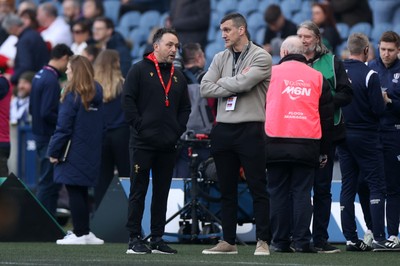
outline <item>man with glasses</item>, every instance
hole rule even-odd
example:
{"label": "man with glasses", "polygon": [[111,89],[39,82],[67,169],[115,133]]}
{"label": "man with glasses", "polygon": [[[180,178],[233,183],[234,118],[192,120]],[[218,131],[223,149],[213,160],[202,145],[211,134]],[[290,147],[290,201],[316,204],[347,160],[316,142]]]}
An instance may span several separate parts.
{"label": "man with glasses", "polygon": [[130,54],[130,49],[122,35],[119,32],[115,31],[114,24],[110,18],[104,17],[99,17],[95,19],[92,27],[93,37],[97,44],[102,50],[107,49],[113,49],[118,52],[120,57],[121,71],[125,78],[128,72],[128,71],[132,64],[132,58]]}

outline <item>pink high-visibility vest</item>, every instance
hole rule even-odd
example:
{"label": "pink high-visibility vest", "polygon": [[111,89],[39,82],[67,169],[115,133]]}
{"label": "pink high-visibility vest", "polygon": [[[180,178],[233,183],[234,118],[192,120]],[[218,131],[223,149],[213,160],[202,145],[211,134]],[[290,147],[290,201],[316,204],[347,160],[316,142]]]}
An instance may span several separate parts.
{"label": "pink high-visibility vest", "polygon": [[302,62],[294,61],[287,61],[272,67],[271,80],[267,94],[266,101],[266,111],[265,132],[270,137],[292,138],[313,139],[321,139],[321,128],[319,110],[319,100],[322,92],[323,76],[319,71],[313,69]]}

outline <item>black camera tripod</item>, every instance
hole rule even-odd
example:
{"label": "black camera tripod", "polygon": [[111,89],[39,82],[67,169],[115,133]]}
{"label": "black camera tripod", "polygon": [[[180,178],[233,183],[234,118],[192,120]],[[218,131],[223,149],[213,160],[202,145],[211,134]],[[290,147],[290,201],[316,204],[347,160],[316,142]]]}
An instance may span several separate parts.
{"label": "black camera tripod", "polygon": [[[190,201],[185,204],[182,208],[166,220],[166,225],[179,215],[187,218],[189,213],[191,218],[190,233],[186,230],[182,230],[178,233],[165,233],[165,235],[173,236],[192,241],[197,239],[218,238],[223,235],[219,232],[214,232],[217,228],[214,223],[221,224],[220,219],[204,206],[199,200],[199,180],[201,177],[198,171],[198,153],[196,152],[196,148],[209,147],[210,140],[208,139],[206,135],[199,134],[194,137],[186,137],[182,146],[187,146],[189,160],[190,178],[191,185],[190,192]],[[200,236],[199,231],[199,213],[205,213],[211,220],[211,226],[209,232],[204,231]],[[181,227],[185,227],[187,225],[182,223]]]}

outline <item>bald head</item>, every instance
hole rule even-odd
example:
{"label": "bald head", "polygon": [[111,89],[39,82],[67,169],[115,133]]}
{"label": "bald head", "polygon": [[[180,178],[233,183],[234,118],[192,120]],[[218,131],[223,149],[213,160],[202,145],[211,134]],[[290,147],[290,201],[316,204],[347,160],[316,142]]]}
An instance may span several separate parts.
{"label": "bald head", "polygon": [[280,54],[281,58],[289,54],[299,54],[304,55],[305,51],[305,49],[302,42],[300,38],[296,36],[289,36],[283,41],[280,50]]}

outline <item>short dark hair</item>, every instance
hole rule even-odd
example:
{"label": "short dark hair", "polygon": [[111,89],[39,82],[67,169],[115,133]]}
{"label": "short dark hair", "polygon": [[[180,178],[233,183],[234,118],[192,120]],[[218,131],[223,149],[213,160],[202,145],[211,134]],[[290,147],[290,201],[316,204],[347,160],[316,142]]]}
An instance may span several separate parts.
{"label": "short dark hair", "polygon": [[227,21],[232,19],[234,26],[238,28],[242,26],[245,28],[246,35],[250,40],[250,35],[248,31],[247,24],[247,22],[245,18],[242,14],[238,13],[231,13],[226,15],[221,19],[220,24],[222,24]]}
{"label": "short dark hair", "polygon": [[400,38],[398,34],[396,32],[392,31],[387,31],[383,33],[380,39],[379,43],[382,42],[396,43],[395,44],[398,49],[400,46]]}
{"label": "short dark hair", "polygon": [[163,35],[169,33],[175,35],[178,39],[177,31],[176,33],[175,29],[167,28],[164,27],[157,30],[153,36],[153,41],[152,43],[154,44],[160,41]]}
{"label": "short dark hair", "polygon": [[272,4],[268,6],[264,13],[264,19],[266,23],[271,24],[275,23],[282,14],[281,7],[275,4]]}
{"label": "short dark hair", "polygon": [[188,44],[184,44],[182,48],[182,59],[184,64],[187,64],[191,62],[195,57],[198,52],[202,51],[201,45],[198,43],[186,43]]}
{"label": "short dark hair", "polygon": [[113,29],[114,31],[115,26],[113,22],[110,18],[103,16],[99,16],[101,17],[97,17],[94,21],[95,22],[97,21],[104,22],[107,29]]}
{"label": "short dark hair", "polygon": [[89,55],[93,56],[93,57],[95,60],[101,51],[101,49],[94,44],[90,44],[84,48],[84,51]]}
{"label": "short dark hair", "polygon": [[80,27],[83,32],[87,32],[91,33],[91,24],[89,20],[84,18],[81,18],[73,22],[71,26],[71,31],[75,25],[79,25]]}
{"label": "short dark hair", "polygon": [[54,46],[52,50],[51,49],[50,59],[59,59],[66,55],[69,57],[73,55],[74,54],[69,47],[65,44],[56,44],[58,45]]}

